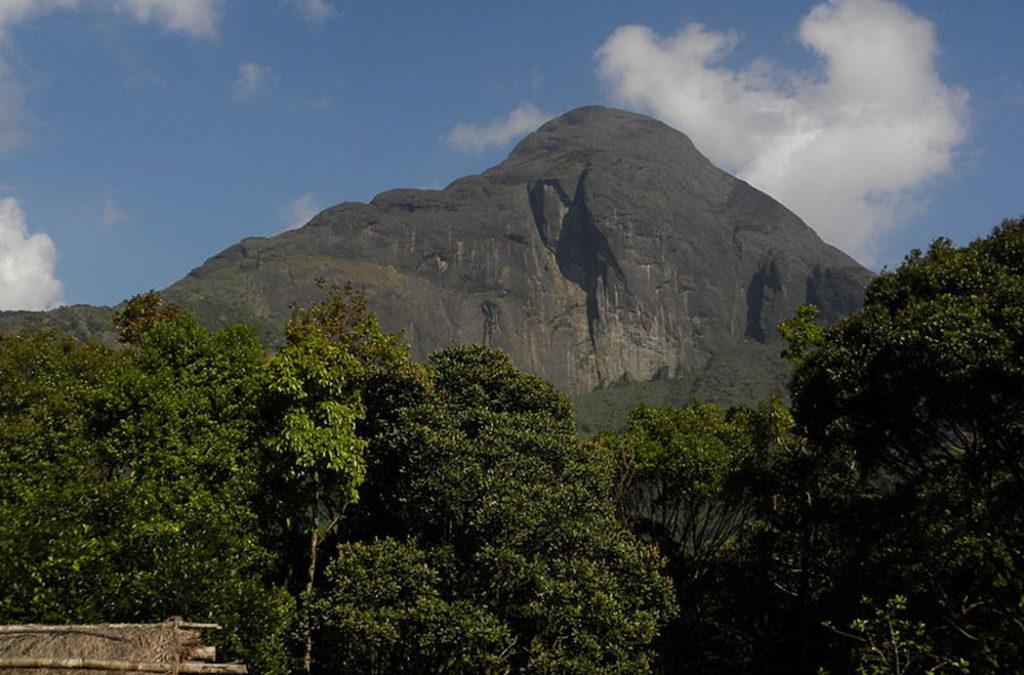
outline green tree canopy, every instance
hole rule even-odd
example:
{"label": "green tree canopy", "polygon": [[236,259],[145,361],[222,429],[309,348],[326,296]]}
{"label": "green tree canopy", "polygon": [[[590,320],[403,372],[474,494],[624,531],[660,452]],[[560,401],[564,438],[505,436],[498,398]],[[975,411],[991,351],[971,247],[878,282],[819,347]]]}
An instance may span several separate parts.
{"label": "green tree canopy", "polygon": [[[411,602],[405,595],[381,604],[388,593],[371,597],[328,590],[329,597],[348,597],[345,622],[332,614],[326,645],[363,644],[361,659],[380,664],[397,655],[385,649],[368,654],[371,645],[410,640],[409,644],[433,644],[436,648],[418,651],[413,671],[511,669],[532,672],[645,672],[651,665],[650,643],[672,610],[670,587],[661,573],[663,562],[655,549],[636,540],[615,518],[609,462],[595,448],[577,439],[567,399],[547,383],[518,371],[505,354],[477,346],[452,348],[433,355],[421,399],[407,406],[369,442],[370,468],[352,528],[368,537],[386,536],[399,543],[345,544],[333,566],[337,590],[339,569],[355,575],[353,559],[404,567],[401,578],[422,579]],[[441,620],[458,606],[467,641],[454,640]]]}
{"label": "green tree canopy", "polygon": [[681,409],[639,407],[630,416],[628,429],[621,434],[605,434],[597,440],[615,466],[617,500],[622,519],[642,538],[657,544],[669,561],[667,569],[674,582],[680,612],[658,641],[659,665],[664,672],[730,672],[753,666],[750,626],[758,612],[748,603],[758,584],[748,567],[752,542],[767,509],[774,461],[793,424],[789,414],[776,399],[755,410],[737,408],[726,412],[714,405],[696,403]]}
{"label": "green tree canopy", "polygon": [[450,348],[433,356],[429,365],[412,364],[401,336],[385,334],[357,292],[334,290],[322,303],[296,311],[279,352],[265,355],[251,330],[240,325],[209,333],[190,315],[150,293],[127,302],[117,319],[124,346],[116,349],[43,334],[0,337],[0,551],[0,620],[14,622],[152,621],[177,615],[224,624],[219,642],[225,655],[245,659],[256,673],[283,672],[303,667],[322,672],[645,672],[653,664],[652,641],[673,611],[672,592],[657,548],[634,537],[616,516],[611,461],[598,448],[577,438],[568,400],[549,384],[517,370],[506,355],[479,346]]}
{"label": "green tree canopy", "polygon": [[792,387],[794,416],[819,457],[841,457],[857,478],[856,491],[846,508],[860,524],[844,533],[845,569],[835,569],[837,583],[861,582],[859,591],[872,596],[876,607],[895,595],[905,595],[915,616],[907,620],[928,624],[932,641],[941,652],[966,658],[973,668],[1004,672],[1024,669],[1024,511],[1019,495],[1024,494],[1024,221],[1007,221],[990,236],[960,248],[941,238],[925,253],[913,251],[896,271],[883,273],[869,286],[864,310],[829,329],[795,370]]}
{"label": "green tree canopy", "polygon": [[174,614],[225,625],[220,641],[227,653],[245,658],[267,673],[285,669],[283,634],[290,620],[291,600],[267,581],[273,555],[261,543],[251,500],[259,485],[250,440],[254,429],[263,361],[262,350],[249,329],[233,327],[212,335],[185,313],[172,312],[158,319],[137,335],[132,350],[119,351],[49,335],[0,338],[0,378],[4,383],[0,412],[0,559],[0,614],[5,622],[90,622],[162,620]]}

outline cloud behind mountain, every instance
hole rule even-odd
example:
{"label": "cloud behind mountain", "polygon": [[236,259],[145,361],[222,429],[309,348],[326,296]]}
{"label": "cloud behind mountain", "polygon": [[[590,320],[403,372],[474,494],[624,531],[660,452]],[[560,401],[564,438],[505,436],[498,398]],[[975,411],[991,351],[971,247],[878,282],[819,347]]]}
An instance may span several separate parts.
{"label": "cloud behind mountain", "polygon": [[929,179],[951,169],[957,146],[967,137],[968,97],[966,90],[942,82],[935,64],[939,51],[933,24],[900,5],[886,0],[833,0],[814,7],[800,22],[798,40],[820,59],[820,70],[791,72],[760,59],[740,68],[723,65],[741,38],[737,33],[716,31],[690,23],[674,35],[664,36],[638,24],[617,28],[597,52],[600,75],[616,101],[650,113],[687,133],[710,158],[792,208],[826,239],[867,262],[873,260],[881,239],[914,206],[915,190]]}

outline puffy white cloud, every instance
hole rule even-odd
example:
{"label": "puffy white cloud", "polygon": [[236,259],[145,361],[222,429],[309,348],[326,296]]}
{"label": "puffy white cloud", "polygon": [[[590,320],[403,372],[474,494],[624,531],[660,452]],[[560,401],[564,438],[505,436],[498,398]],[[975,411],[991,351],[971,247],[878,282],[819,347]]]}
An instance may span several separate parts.
{"label": "puffy white cloud", "polygon": [[455,149],[472,152],[480,152],[490,147],[499,147],[526,133],[530,132],[545,122],[550,117],[531,104],[524,104],[514,109],[503,117],[481,126],[464,123],[459,124],[448,133],[447,142]]}
{"label": "puffy white cloud", "polygon": [[23,211],[15,198],[0,199],[0,309],[7,310],[19,309],[28,310],[49,309],[60,302],[63,284],[55,278],[56,249],[50,237],[43,233],[29,234]]}
{"label": "puffy white cloud", "polygon": [[287,204],[279,210],[278,214],[286,229],[294,229],[303,226],[322,210],[319,205],[318,201],[312,193],[305,193]]}
{"label": "puffy white cloud", "polygon": [[294,0],[293,4],[300,14],[307,20],[313,23],[321,23],[329,19],[340,15],[341,13],[335,6],[325,0]]}
{"label": "puffy white cloud", "polygon": [[270,67],[248,62],[239,65],[237,76],[232,85],[231,90],[233,95],[238,98],[252,98],[267,93],[273,85],[275,78],[273,71]]}
{"label": "puffy white cloud", "polygon": [[964,89],[944,84],[935,69],[938,51],[933,24],[891,0],[830,0],[813,8],[801,21],[799,40],[823,60],[822,74],[784,71],[760,59],[741,69],[721,65],[739,39],[735,33],[714,32],[694,23],[665,38],[642,26],[618,27],[597,52],[599,71],[615,99],[651,113],[688,134],[712,160],[779,199],[813,226],[826,240],[865,260],[872,260],[880,240],[914,204],[916,191],[928,179],[951,169],[955,148],[967,136],[968,96]]}

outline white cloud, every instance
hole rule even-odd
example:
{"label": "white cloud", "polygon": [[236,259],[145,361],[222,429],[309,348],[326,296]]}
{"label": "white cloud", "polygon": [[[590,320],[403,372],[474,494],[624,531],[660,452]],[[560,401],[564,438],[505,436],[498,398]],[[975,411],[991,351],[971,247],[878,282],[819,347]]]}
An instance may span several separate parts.
{"label": "white cloud", "polygon": [[550,117],[531,104],[524,104],[514,109],[502,118],[494,120],[483,126],[462,123],[453,128],[446,137],[449,145],[459,150],[473,152],[481,152],[489,147],[499,147],[526,133],[530,132],[545,122]]}
{"label": "white cloud", "polygon": [[221,10],[221,0],[113,0],[114,7],[121,12],[128,14],[137,21],[144,24],[155,23],[167,30],[186,33],[196,37],[211,38],[217,34],[217,26]]}
{"label": "white cloud", "polygon": [[239,65],[237,76],[232,85],[232,94],[238,98],[252,98],[267,93],[273,85],[275,79],[275,75],[270,67],[248,62]]}
{"label": "white cloud", "polygon": [[325,0],[294,0],[293,4],[299,13],[307,20],[313,23],[321,23],[329,19],[341,15],[341,12],[329,2]]}
{"label": "white cloud", "polygon": [[57,9],[71,9],[77,6],[81,0],[0,0],[0,38],[4,37],[7,29],[10,26],[50,12]]}
{"label": "white cloud", "polygon": [[0,310],[22,309],[33,310],[49,309],[60,302],[63,284],[55,278],[56,249],[50,237],[43,233],[29,234],[24,214],[17,200],[13,198],[0,199]]}
{"label": "white cloud", "polygon": [[760,60],[740,69],[720,65],[739,39],[734,33],[717,33],[694,23],[666,38],[642,26],[618,27],[597,52],[600,73],[617,100],[650,112],[688,134],[712,160],[779,199],[813,226],[826,240],[870,261],[882,236],[894,226],[905,209],[913,207],[915,191],[928,179],[951,169],[954,150],[966,137],[968,98],[965,90],[942,83],[934,65],[938,50],[932,23],[890,0],[830,0],[813,8],[800,23],[799,39],[823,60],[823,77],[778,69]]}
{"label": "white cloud", "polygon": [[323,209],[319,205],[318,201],[312,193],[305,193],[290,202],[279,210],[278,215],[286,229],[294,229],[303,226]]}
{"label": "white cloud", "polygon": [[10,26],[59,10],[68,10],[86,6],[112,10],[124,14],[143,24],[155,23],[167,30],[186,33],[194,36],[206,38],[215,36],[223,0],[0,0],[0,39]]}

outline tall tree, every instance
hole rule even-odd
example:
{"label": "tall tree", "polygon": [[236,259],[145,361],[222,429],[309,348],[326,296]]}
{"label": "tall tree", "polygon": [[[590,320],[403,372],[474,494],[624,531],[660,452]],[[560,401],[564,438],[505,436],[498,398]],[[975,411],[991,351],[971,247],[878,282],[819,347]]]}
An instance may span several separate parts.
{"label": "tall tree", "polygon": [[[672,611],[670,586],[661,573],[663,561],[653,548],[636,540],[615,518],[609,462],[595,448],[577,439],[568,400],[543,380],[519,372],[506,355],[477,346],[452,348],[434,355],[420,395],[379,425],[367,451],[371,467],[352,521],[354,541],[343,545],[325,596],[330,606],[321,606],[323,663],[366,663],[416,672],[505,672],[646,672],[652,663],[651,641]],[[410,588],[390,584],[375,594],[351,588],[352,575],[373,579],[370,569],[395,569],[394,578],[408,580]],[[451,630],[458,630],[463,639],[452,639]],[[432,648],[411,650],[411,645],[428,645]],[[455,624],[444,618],[461,617]]]}
{"label": "tall tree", "polygon": [[[347,507],[358,499],[358,488],[364,478],[366,440],[357,433],[357,423],[365,417],[362,394],[370,380],[380,371],[401,367],[408,359],[408,349],[397,335],[384,335],[374,315],[367,311],[364,298],[350,288],[332,289],[325,300],[308,308],[297,308],[285,330],[286,345],[269,361],[263,404],[268,450],[265,474],[271,482],[275,518],[284,523],[286,534],[301,534],[307,541],[302,591],[306,607],[311,602],[319,567],[319,553],[326,538],[334,534]],[[307,619],[303,626],[304,670],[311,670],[312,634]]]}
{"label": "tall tree", "polygon": [[748,566],[753,540],[768,509],[773,466],[793,424],[789,414],[776,399],[757,408],[724,411],[713,405],[696,403],[681,409],[658,409],[641,406],[630,415],[628,431],[601,436],[598,441],[615,467],[617,501],[622,518],[641,537],[656,544],[669,561],[668,571],[673,580],[680,612],[658,641],[660,668],[667,672],[726,672],[755,667],[752,624],[758,612],[749,604],[759,581]]}
{"label": "tall tree", "polygon": [[792,383],[794,415],[818,456],[840,456],[857,478],[858,497],[847,505],[857,513],[860,525],[845,532],[846,569],[837,569],[837,584],[855,587],[879,608],[895,595],[904,595],[911,620],[928,625],[937,653],[965,658],[977,670],[1007,672],[1024,669],[1024,508],[1019,497],[1024,493],[1024,220],[1007,221],[990,236],[959,249],[946,239],[937,240],[927,252],[913,251],[896,271],[883,273],[869,286],[863,311],[827,330],[797,367]]}

